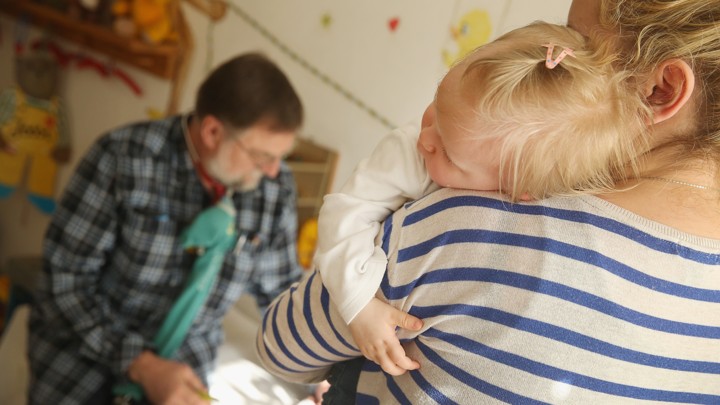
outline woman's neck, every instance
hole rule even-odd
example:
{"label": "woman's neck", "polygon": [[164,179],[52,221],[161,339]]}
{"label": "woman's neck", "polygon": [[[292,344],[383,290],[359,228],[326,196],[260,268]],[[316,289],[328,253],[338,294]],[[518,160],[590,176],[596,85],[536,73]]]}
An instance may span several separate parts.
{"label": "woman's neck", "polygon": [[697,169],[704,165],[692,165],[693,168],[665,170],[661,170],[651,165],[654,169],[641,170],[641,174],[617,185],[617,191],[597,196],[643,217],[694,235],[716,239],[720,239],[720,189],[717,185],[715,170]]}

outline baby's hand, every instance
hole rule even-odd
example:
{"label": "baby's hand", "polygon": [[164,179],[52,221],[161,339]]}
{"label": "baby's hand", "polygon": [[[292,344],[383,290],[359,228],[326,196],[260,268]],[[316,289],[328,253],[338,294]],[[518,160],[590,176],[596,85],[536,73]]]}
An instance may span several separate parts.
{"label": "baby's hand", "polygon": [[399,326],[405,329],[417,331],[421,329],[423,324],[421,320],[397,309],[387,304],[374,297],[356,316],[350,323],[349,327],[355,341],[364,356],[378,364],[387,373],[395,376],[404,374],[408,370],[420,368],[420,364],[406,356],[404,349],[395,333],[395,328]]}

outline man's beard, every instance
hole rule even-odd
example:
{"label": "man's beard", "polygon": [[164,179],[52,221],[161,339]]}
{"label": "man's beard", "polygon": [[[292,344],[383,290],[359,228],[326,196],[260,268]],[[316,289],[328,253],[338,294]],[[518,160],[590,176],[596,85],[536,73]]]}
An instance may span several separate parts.
{"label": "man's beard", "polygon": [[254,170],[246,176],[244,176],[242,180],[235,182],[227,186],[235,191],[242,192],[250,191],[256,189],[260,183],[263,177],[262,171]]}
{"label": "man's beard", "polygon": [[253,190],[257,188],[263,178],[263,174],[260,170],[254,169],[250,172],[243,175],[239,178],[230,178],[225,175],[217,158],[206,161],[205,166],[208,174],[224,185],[229,189],[240,192],[244,192]]}

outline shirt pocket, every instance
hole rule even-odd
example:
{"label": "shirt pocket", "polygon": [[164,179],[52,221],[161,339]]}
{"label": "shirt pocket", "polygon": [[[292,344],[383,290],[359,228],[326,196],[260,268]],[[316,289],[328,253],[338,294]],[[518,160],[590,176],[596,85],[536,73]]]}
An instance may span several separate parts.
{"label": "shirt pocket", "polygon": [[125,265],[121,267],[131,283],[135,283],[145,289],[155,286],[174,286],[179,284],[183,278],[182,264],[183,258],[183,251],[178,239],[179,229],[179,224],[166,214],[131,210],[121,225],[121,245],[120,249],[123,253]]}

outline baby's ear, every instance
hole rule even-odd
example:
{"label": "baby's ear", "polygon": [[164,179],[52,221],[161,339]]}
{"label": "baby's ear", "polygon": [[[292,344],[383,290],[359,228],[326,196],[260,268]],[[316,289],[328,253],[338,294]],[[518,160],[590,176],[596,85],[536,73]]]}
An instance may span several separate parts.
{"label": "baby's ear", "polygon": [[655,70],[646,84],[645,91],[648,103],[653,111],[653,123],[657,124],[674,116],[690,99],[695,87],[695,78],[691,67],[684,61],[680,59],[669,59],[658,66]]}

